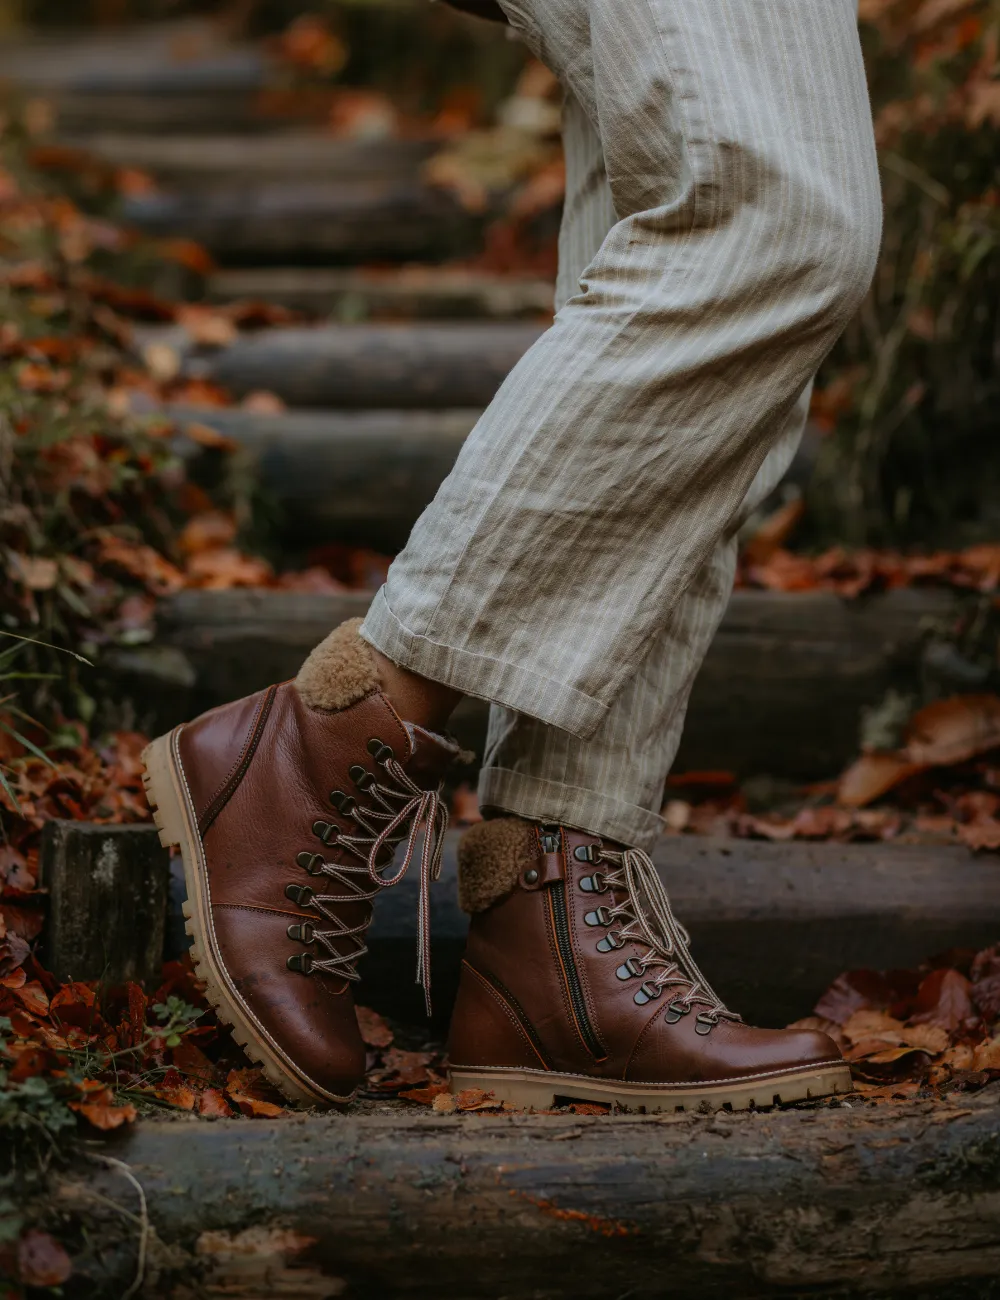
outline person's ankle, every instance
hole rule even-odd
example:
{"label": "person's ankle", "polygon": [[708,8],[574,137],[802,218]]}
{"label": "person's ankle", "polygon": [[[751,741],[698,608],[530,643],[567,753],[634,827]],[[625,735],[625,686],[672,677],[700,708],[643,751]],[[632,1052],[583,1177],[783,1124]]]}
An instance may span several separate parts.
{"label": "person's ankle", "polygon": [[394,663],[379,651],[371,647],[382,692],[402,719],[436,732],[444,730],[451,714],[463,695],[450,687],[421,676]]}

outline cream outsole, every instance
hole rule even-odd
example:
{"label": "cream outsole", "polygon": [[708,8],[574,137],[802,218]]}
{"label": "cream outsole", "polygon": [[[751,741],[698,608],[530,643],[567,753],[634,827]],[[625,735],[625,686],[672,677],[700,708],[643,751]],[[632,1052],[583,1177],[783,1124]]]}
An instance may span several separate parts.
{"label": "cream outsole", "polygon": [[781,1071],[742,1080],[687,1086],[642,1084],[528,1069],[451,1069],[449,1081],[452,1093],[471,1088],[492,1092],[497,1099],[525,1109],[550,1110],[557,1096],[584,1101],[614,1104],[650,1113],[698,1110],[706,1105],[715,1110],[727,1107],[737,1110],[781,1104],[853,1091],[850,1070],[846,1063],[832,1063],[791,1071]]}
{"label": "cream outsole", "polygon": [[192,941],[192,956],[197,976],[204,984],[206,997],[220,1019],[232,1027],[232,1037],[263,1070],[266,1077],[291,1101],[303,1106],[326,1107],[351,1101],[354,1095],[340,1096],[324,1091],[301,1074],[240,999],[219,955],[212,922],[203,849],[190,799],[175,750],[178,729],[151,742],[143,752],[145,790],[162,846],[180,848],[188,897],[183,906],[186,930]]}

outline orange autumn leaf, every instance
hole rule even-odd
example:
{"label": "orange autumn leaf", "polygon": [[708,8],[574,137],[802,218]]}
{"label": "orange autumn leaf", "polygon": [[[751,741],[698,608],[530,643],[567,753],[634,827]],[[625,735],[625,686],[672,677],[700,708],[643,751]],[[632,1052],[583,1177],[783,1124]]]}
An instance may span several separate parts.
{"label": "orange autumn leaf", "polygon": [[805,514],[805,502],[800,498],[787,503],[776,510],[766,518],[751,538],[745,543],[743,553],[746,561],[752,564],[765,564],[779,548],[783,547]]}
{"label": "orange autumn leaf", "polygon": [[846,770],[840,779],[837,793],[838,803],[848,807],[861,807],[876,800],[900,783],[923,769],[922,765],[892,753],[873,753],[863,755]]}
{"label": "orange autumn leaf", "polygon": [[48,1288],[59,1287],[69,1279],[72,1273],[72,1264],[64,1248],[48,1233],[36,1228],[27,1228],[17,1242],[17,1268],[18,1280],[22,1285],[34,1288]]}
{"label": "orange autumn leaf", "polygon": [[449,1085],[444,1082],[439,1083],[433,1083],[426,1086],[403,1091],[398,1094],[400,1098],[428,1105],[433,1105],[436,1099],[449,1092]]}
{"label": "orange autumn leaf", "polygon": [[236,522],[231,515],[219,510],[210,510],[194,516],[185,525],[181,531],[178,540],[178,546],[185,555],[192,555],[206,551],[229,547],[235,539],[237,530]]}
{"label": "orange autumn leaf", "polygon": [[49,999],[40,983],[35,980],[14,990],[14,995],[29,1013],[38,1016],[46,1016],[49,1011]]}
{"label": "orange autumn leaf", "polygon": [[355,1009],[361,1036],[367,1046],[375,1048],[386,1048],[392,1045],[394,1036],[392,1031],[381,1016],[367,1007],[358,1005]]}
{"label": "orange autumn leaf", "polygon": [[255,1068],[232,1070],[228,1074],[224,1094],[238,1109],[245,1117],[276,1118],[288,1115],[289,1111],[275,1100],[279,1094],[268,1084],[261,1071]]}
{"label": "orange autumn leaf", "polygon": [[209,590],[220,590],[238,587],[257,587],[269,585],[273,574],[272,566],[263,559],[248,556],[234,548],[222,547],[204,550],[191,556],[188,561],[186,571],[187,585]]}
{"label": "orange autumn leaf", "polygon": [[1000,851],[1000,820],[992,818],[978,819],[968,824],[960,824],[957,828],[958,839],[969,848],[975,851]]}
{"label": "orange autumn leaf", "polygon": [[146,584],[150,591],[157,595],[168,595],[180,589],[184,584],[184,578],[180,571],[161,554],[146,544],[128,540],[110,532],[100,531],[95,535],[98,546],[98,563],[119,568]]}
{"label": "orange autumn leaf", "polygon": [[120,1127],[124,1124],[134,1122],[138,1115],[135,1108],[132,1104],[115,1105],[110,1088],[100,1088],[89,1096],[89,1100],[69,1102],[70,1108],[77,1112],[94,1127],[103,1131],[109,1131]]}
{"label": "orange autumn leaf", "polygon": [[198,1093],[196,1107],[199,1114],[207,1118],[229,1118],[232,1114],[232,1110],[223,1093],[215,1088],[206,1088]]}
{"label": "orange autumn leaf", "polygon": [[195,1090],[184,1084],[158,1086],[153,1089],[153,1095],[172,1106],[180,1109],[191,1110],[195,1108],[198,1099],[198,1095]]}
{"label": "orange autumn leaf", "polygon": [[934,702],[914,715],[907,728],[903,753],[909,762],[930,766],[949,765],[961,762],[1000,745],[1000,696],[983,694],[952,697]]}
{"label": "orange autumn leaf", "polygon": [[468,1088],[454,1094],[455,1108],[463,1112],[473,1112],[481,1110],[499,1109],[503,1103],[498,1101],[492,1091],[487,1092],[477,1088]]}

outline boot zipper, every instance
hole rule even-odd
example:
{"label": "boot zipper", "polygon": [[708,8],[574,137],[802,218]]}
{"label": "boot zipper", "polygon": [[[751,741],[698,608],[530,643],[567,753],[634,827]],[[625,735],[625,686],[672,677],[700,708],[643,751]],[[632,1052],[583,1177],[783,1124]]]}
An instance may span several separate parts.
{"label": "boot zipper", "polygon": [[568,917],[564,882],[559,881],[552,884],[548,890],[550,913],[572,1010],[580,1036],[587,1049],[596,1060],[606,1059],[607,1053],[590,1020],[585,997],[577,969],[572,944]]}

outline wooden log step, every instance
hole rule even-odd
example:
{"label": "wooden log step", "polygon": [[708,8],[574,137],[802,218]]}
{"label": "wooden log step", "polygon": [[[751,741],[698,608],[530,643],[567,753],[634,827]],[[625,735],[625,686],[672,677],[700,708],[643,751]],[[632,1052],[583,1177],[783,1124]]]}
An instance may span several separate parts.
{"label": "wooden log step", "polygon": [[152,826],[100,825],[52,819],[43,828],[39,865],[39,885],[48,892],[48,912],[42,940],[47,966],[58,980],[105,980],[111,984],[157,979],[162,961],[170,872],[168,859]]}
{"label": "wooden log step", "polygon": [[238,397],[261,388],[275,393],[291,406],[343,409],[400,409],[481,408],[487,405],[507,374],[543,331],[539,326],[519,322],[418,325],[334,325],[271,329],[244,334],[231,344],[214,350],[194,348],[186,332],[176,327],[136,329],[137,344],[164,343],[178,353],[184,375],[220,383]]}
{"label": "wooden log step", "polygon": [[152,194],[131,197],[122,202],[122,218],[153,236],[187,237],[203,244],[220,263],[285,262],[296,259],[341,262],[384,261],[431,261],[472,253],[478,246],[482,220],[468,215],[450,195],[402,177],[340,181],[323,179],[267,182],[246,187],[238,183],[200,193]]}
{"label": "wooden log step", "polygon": [[219,302],[247,299],[274,303],[314,315],[350,322],[378,319],[545,318],[552,313],[554,290],[550,281],[431,267],[414,266],[385,271],[358,269],[279,267],[223,269],[209,276],[208,297]]}
{"label": "wooden log step", "polygon": [[414,183],[419,179],[422,166],[440,146],[440,141],[390,138],[369,140],[342,139],[321,131],[285,128],[258,137],[241,134],[190,135],[161,133],[149,136],[120,131],[101,131],[77,137],[63,133],[60,140],[68,146],[81,148],[117,166],[135,168],[152,174],[165,185],[189,192],[205,187],[217,190],[240,181],[244,183],[281,179],[346,181],[364,179],[407,178]]}
{"label": "wooden log step", "polygon": [[[778,1296],[844,1300],[870,1296],[951,1300],[990,1296],[1000,1268],[1000,1202],[997,1195],[997,1085],[978,1095],[955,1095],[944,1102],[709,1115],[633,1116],[442,1116],[421,1112],[238,1122],[146,1120],[107,1143],[108,1163],[92,1157],[59,1174],[51,1198],[84,1246],[76,1267],[99,1294],[121,1294],[134,1282],[140,1239],[148,1270],[184,1291],[205,1279],[209,1294],[270,1295],[337,1295],[423,1298],[584,1300],[631,1294],[654,1300],[750,1300]],[[137,1227],[136,1190],[129,1180],[139,1182],[144,1198],[141,1235]]]}
{"label": "wooden log step", "polygon": [[230,43],[212,23],[196,19],[98,31],[88,29],[73,33],[36,33],[5,42],[0,50],[0,79],[23,93],[44,96],[55,112],[55,125],[62,133],[81,134],[96,130],[148,132],[261,131],[289,125],[261,112],[260,94],[273,76],[268,58],[259,46]]}
{"label": "wooden log step", "polygon": [[[196,18],[172,22],[147,24],[118,29],[86,27],[74,33],[40,31],[5,41],[0,49],[0,77],[26,90],[158,94],[184,93],[193,89],[223,89],[231,87],[258,90],[265,84],[270,62],[260,46],[231,43],[212,22]],[[129,129],[124,120],[117,128]]]}
{"label": "wooden log step", "polygon": [[[962,947],[978,950],[995,942],[1000,934],[1000,873],[994,860],[975,856],[963,847],[894,844],[773,843],[695,836],[661,838],[652,855],[675,911],[691,934],[696,959],[720,995],[750,1023],[779,1028],[809,1013],[825,989],[845,969],[911,969],[931,955]],[[364,1004],[417,1025],[423,1016],[423,993],[410,979],[416,951],[417,880],[409,877],[380,897],[370,935],[370,952],[361,967]],[[457,905],[457,831],[447,838],[442,881],[432,892],[433,971],[436,1027],[444,1035],[458,982],[467,918]]]}
{"label": "wooden log step", "polygon": [[[797,780],[818,779],[836,774],[858,753],[860,710],[880,703],[890,686],[903,691],[918,690],[928,626],[945,622],[956,610],[954,594],[940,589],[910,589],[849,603],[829,593],[735,592],[695,685],[677,770],[725,768],[741,775],[769,774]],[[294,675],[307,653],[341,620],[365,613],[371,598],[365,592],[325,597],[290,592],[190,590],[162,602],[158,614],[158,648],[181,654],[191,689],[178,680],[179,695],[166,703],[162,722],[179,721],[192,706],[208,707]],[[485,705],[466,700],[455,713],[452,726],[466,746],[481,752],[485,726]],[[150,707],[141,675],[134,675],[133,690],[142,709]],[[141,671],[141,655],[132,652],[133,674]]]}
{"label": "wooden log step", "polygon": [[338,540],[390,551],[401,550],[413,525],[451,469],[463,442],[481,414],[478,410],[399,411],[290,411],[275,415],[260,415],[230,407],[212,411],[172,408],[182,429],[189,418],[235,439],[254,456],[256,474],[270,497],[281,505],[281,540],[288,545]]}
{"label": "wooden log step", "polygon": [[[994,862],[960,847],[897,844],[777,843],[690,836],[662,838],[652,856],[676,911],[690,931],[696,955],[722,997],[754,1023],[778,1027],[809,1013],[822,992],[845,969],[913,968],[931,954],[957,948],[981,949],[995,942],[1000,930],[1000,875]],[[43,940],[45,961],[60,978],[151,979],[158,973],[166,926],[166,956],[177,957],[187,946],[181,912],[185,883],[178,859],[171,864],[152,826],[111,827],[55,821],[46,828],[42,857],[42,882],[51,892],[51,913]],[[410,1024],[424,1021],[423,995],[409,979],[416,945],[418,884],[415,873],[379,898],[369,938],[370,950],[361,967],[364,1002]],[[461,833],[453,829],[446,837],[441,878],[430,893],[436,1028],[445,1033],[456,989],[468,920],[457,904],[457,848]]]}

